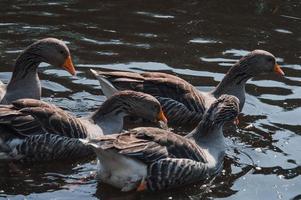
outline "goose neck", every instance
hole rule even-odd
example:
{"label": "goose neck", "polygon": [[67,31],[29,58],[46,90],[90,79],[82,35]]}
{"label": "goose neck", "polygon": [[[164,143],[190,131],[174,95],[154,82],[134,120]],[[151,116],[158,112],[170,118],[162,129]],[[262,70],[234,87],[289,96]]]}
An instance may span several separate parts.
{"label": "goose neck", "polygon": [[37,72],[37,68],[42,61],[43,63],[43,60],[41,56],[37,53],[36,53],[31,49],[27,49],[17,58],[12,75],[12,77],[10,83],[13,84],[13,83],[23,79],[28,76],[34,76]]}
{"label": "goose neck", "polygon": [[119,105],[119,106],[113,104],[109,106],[105,106],[108,104],[102,105],[96,112],[92,114],[91,118],[93,122],[102,128],[104,134],[118,133],[122,130],[123,126],[124,117],[128,115],[127,114],[123,108],[123,107]]}

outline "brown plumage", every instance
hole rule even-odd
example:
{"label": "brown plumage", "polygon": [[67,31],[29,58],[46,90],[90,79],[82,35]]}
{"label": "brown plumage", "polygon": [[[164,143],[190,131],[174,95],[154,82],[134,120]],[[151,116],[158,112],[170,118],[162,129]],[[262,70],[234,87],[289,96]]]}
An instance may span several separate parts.
{"label": "brown plumage", "polygon": [[207,93],[199,91],[196,88],[186,81],[178,77],[168,74],[156,72],[148,72],[139,74],[131,72],[109,72],[97,71],[97,76],[105,78],[114,85],[117,89],[122,90],[129,89],[144,92],[155,96],[160,102],[163,108],[163,110],[169,120],[169,124],[178,126],[195,127],[202,117],[206,109],[211,105],[214,100],[224,94],[235,95],[240,101],[240,109],[243,108],[245,100],[245,83],[251,78],[263,74],[268,74],[274,72],[281,75],[285,75],[277,63],[275,57],[269,52],[261,50],[255,50],[250,53],[241,59],[232,67],[229,70],[223,79],[213,91]]}
{"label": "brown plumage", "polygon": [[41,87],[39,78],[37,72],[37,68],[41,62],[45,62],[55,66],[63,68],[69,72],[73,75],[75,74],[75,70],[72,62],[70,53],[68,48],[63,41],[53,38],[46,38],[37,41],[26,48],[18,57],[15,64],[11,79],[7,85],[2,84],[0,83],[0,104],[10,104],[12,101],[23,98],[27,98],[40,99],[41,93]]}
{"label": "brown plumage", "polygon": [[[79,151],[74,149],[83,146],[74,140],[67,140],[63,142],[66,138],[93,138],[105,134],[119,133],[123,127],[123,118],[128,115],[135,115],[153,121],[166,120],[159,103],[157,99],[147,94],[133,91],[121,91],[112,96],[103,103],[97,111],[86,117],[78,118],[56,106],[39,100],[31,99],[21,99],[16,101],[11,105],[0,105],[0,128],[2,133],[0,136],[0,160],[6,157],[18,160],[20,156],[23,160],[27,160],[27,153],[30,153],[30,156],[35,150],[38,155],[29,160],[39,159],[39,155],[45,154],[49,158],[44,158],[45,160],[55,158],[66,157],[61,155],[51,155],[51,151],[54,154],[59,151],[62,155],[66,148],[65,154]],[[73,148],[69,147],[72,143],[76,146]],[[46,141],[53,140],[46,145]],[[6,152],[1,154],[1,149]],[[54,135],[62,136],[63,139]],[[83,150],[80,155],[85,154]],[[49,150],[52,144],[53,149]]]}
{"label": "brown plumage", "polygon": [[177,187],[194,182],[204,180],[216,174],[221,171],[224,156],[225,146],[222,130],[223,124],[228,121],[233,121],[239,112],[239,101],[236,97],[228,95],[222,95],[212,104],[195,130],[185,137],[173,133],[165,130],[149,127],[142,127],[133,129],[125,133],[106,136],[100,136],[91,140],[80,140],[89,146],[93,147],[98,157],[98,173],[100,180],[121,189],[123,191],[146,189],[153,191]]}

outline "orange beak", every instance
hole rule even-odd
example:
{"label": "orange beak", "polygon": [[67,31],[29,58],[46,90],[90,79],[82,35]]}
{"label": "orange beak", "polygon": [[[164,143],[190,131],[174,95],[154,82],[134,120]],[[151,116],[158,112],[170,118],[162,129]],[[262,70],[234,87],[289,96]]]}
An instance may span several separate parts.
{"label": "orange beak", "polygon": [[274,72],[279,75],[284,76],[285,74],[281,68],[281,66],[276,63],[274,67]]}
{"label": "orange beak", "polygon": [[71,56],[69,55],[65,61],[62,67],[68,71],[71,75],[75,75],[76,73],[75,69],[72,62]]}
{"label": "orange beak", "polygon": [[233,122],[233,124],[237,126],[239,124],[239,120],[238,117],[236,117]]}
{"label": "orange beak", "polygon": [[165,123],[169,122],[168,121],[163,112],[162,109],[161,109],[157,117],[158,122],[159,121],[163,121]]}

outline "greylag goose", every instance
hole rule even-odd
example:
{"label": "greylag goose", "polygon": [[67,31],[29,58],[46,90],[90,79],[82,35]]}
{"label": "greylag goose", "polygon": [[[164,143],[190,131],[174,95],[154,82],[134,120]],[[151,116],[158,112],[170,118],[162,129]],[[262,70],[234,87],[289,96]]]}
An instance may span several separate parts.
{"label": "greylag goose", "polygon": [[21,99],[13,102],[11,106],[5,106],[3,112],[0,112],[0,124],[8,126],[21,134],[26,135],[39,132],[38,130],[33,131],[36,127],[35,125],[38,121],[42,127],[46,132],[58,134],[73,138],[92,138],[99,135],[117,133],[121,131],[123,127],[123,121],[124,117],[129,115],[138,116],[153,121],[162,121],[166,123],[168,122],[157,99],[147,94],[139,92],[125,90],[117,93],[108,98],[94,113],[84,117],[78,118],[56,106],[39,100],[29,99]]}
{"label": "greylag goose", "polygon": [[162,129],[147,127],[142,127],[133,129],[125,133],[103,136],[90,140],[80,140],[85,144],[93,148],[97,155],[98,161],[98,176],[100,180],[124,191],[137,190],[149,190],[151,191],[172,188],[195,182],[204,180],[217,174],[221,171],[225,152],[225,143],[222,128],[224,123],[228,121],[233,121],[237,116],[239,112],[239,101],[236,97],[228,95],[223,95],[213,102],[197,126],[191,133],[184,137]]}
{"label": "greylag goose", "polygon": [[37,68],[41,62],[49,63],[54,66],[61,67],[63,68],[73,75],[75,75],[75,70],[72,62],[70,53],[68,48],[63,41],[53,38],[46,38],[37,41],[29,46],[20,54],[15,63],[11,79],[7,85],[0,83],[0,104],[10,104],[12,101],[23,98],[27,98],[40,99],[41,93],[41,87],[39,78],[37,72]]}
{"label": "greylag goose", "polygon": [[[86,117],[78,118],[55,106],[39,100],[31,99],[21,99],[13,102],[12,105],[4,105],[0,106],[0,129],[1,133],[0,140],[0,159],[24,160],[26,161],[43,160],[41,157],[44,153],[45,157],[44,160],[49,160],[56,158],[65,158],[66,155],[85,155],[92,151],[75,150],[84,146],[74,139],[75,138],[92,138],[103,135],[121,132],[123,127],[123,118],[128,115],[135,115],[151,121],[157,121],[161,120],[167,123],[167,120],[164,115],[158,100],[150,95],[144,93],[132,91],[122,91],[113,95],[102,104],[97,111]],[[73,138],[72,140],[65,140],[68,138]]]}
{"label": "greylag goose", "polygon": [[129,89],[144,92],[155,96],[161,104],[164,112],[169,120],[169,124],[173,125],[194,127],[201,120],[204,113],[214,100],[224,94],[235,95],[240,101],[240,111],[243,107],[245,102],[245,88],[246,82],[251,78],[263,74],[268,74],[274,72],[280,75],[285,75],[276,61],[275,56],[265,50],[255,50],[242,58],[235,64],[231,67],[222,80],[212,92],[202,92],[186,81],[178,77],[168,74],[157,72],[136,73],[130,72],[124,72],[118,71],[114,72],[92,71],[96,76],[105,78],[115,86],[119,90]]}

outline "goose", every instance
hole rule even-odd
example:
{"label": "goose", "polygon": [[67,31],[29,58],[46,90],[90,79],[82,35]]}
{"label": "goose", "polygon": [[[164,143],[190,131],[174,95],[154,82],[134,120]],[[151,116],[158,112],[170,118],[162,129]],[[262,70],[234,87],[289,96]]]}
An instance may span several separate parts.
{"label": "goose", "polygon": [[[0,152],[2,148],[2,159],[0,154],[0,160],[26,160],[34,161],[35,160],[50,160],[57,157],[61,158],[65,155],[71,154],[75,156],[80,154],[80,150],[73,150],[83,146],[75,139],[82,138],[87,138],[91,139],[100,135],[105,135],[122,132],[123,126],[123,118],[128,115],[135,115],[151,121],[162,121],[167,123],[167,120],[157,99],[147,94],[139,92],[125,90],[114,94],[109,98],[93,113],[80,119],[56,106],[39,100],[31,99],[20,99],[12,102],[12,105],[0,105],[0,129],[1,133],[0,140]],[[67,138],[73,138],[69,143]],[[65,148],[63,144],[68,144]],[[63,149],[72,149],[65,151]],[[81,151],[84,155],[85,151]]]}
{"label": "goose", "polygon": [[97,165],[98,178],[103,182],[111,185],[124,191],[132,191],[130,190],[143,191],[147,190],[154,191],[178,187],[188,184],[204,180],[218,174],[222,169],[225,152],[225,143],[222,129],[225,122],[235,120],[239,112],[239,100],[235,97],[231,95],[221,95],[218,99],[214,101],[204,115],[202,119],[194,130],[184,137],[169,131],[152,127],[140,127],[133,129],[121,134],[113,134],[99,137],[92,139],[79,139],[82,143],[90,147],[95,151],[98,160]]}
{"label": "goose", "polygon": [[220,83],[211,92],[202,92],[186,81],[173,75],[159,72],[147,72],[143,73],[125,72],[120,71],[108,72],[92,70],[92,73],[96,76],[104,78],[119,90],[131,89],[132,90],[144,92],[155,96],[161,104],[164,112],[169,120],[169,125],[173,125],[187,127],[195,127],[200,120],[201,120],[204,113],[217,98],[224,94],[235,95],[240,101],[240,111],[243,107],[245,102],[245,88],[246,82],[251,78],[263,74],[269,74],[273,72],[282,76],[285,74],[277,63],[275,56],[268,52],[263,50],[254,50],[242,58],[230,68]]}
{"label": "goose", "polygon": [[11,78],[8,84],[3,84],[0,80],[0,104],[10,104],[12,101],[23,98],[27,98],[40,99],[41,95],[41,86],[39,78],[37,72],[37,68],[41,62],[49,63],[54,66],[60,67],[68,71],[70,74],[75,75],[75,69],[73,65],[70,53],[68,48],[64,42],[55,38],[45,38],[35,42],[26,48],[18,57],[15,63]]}

